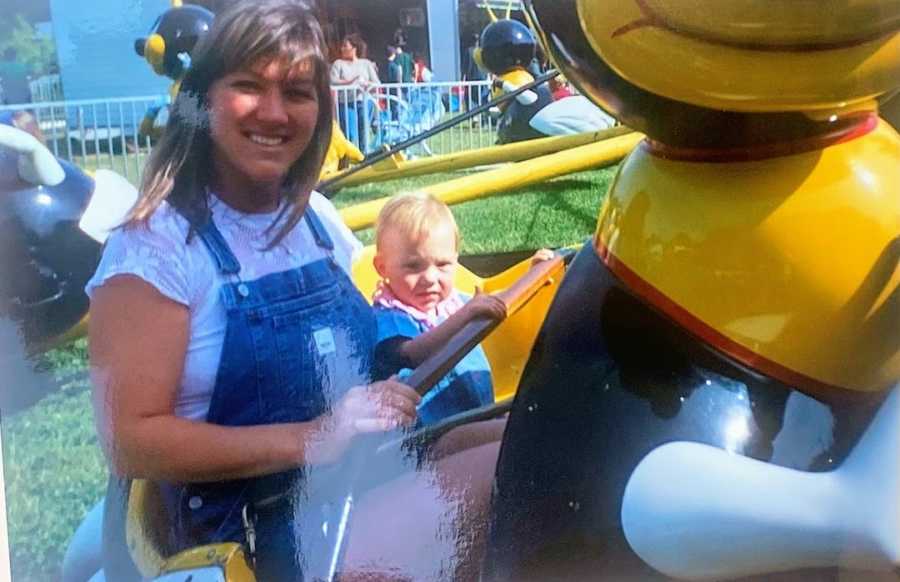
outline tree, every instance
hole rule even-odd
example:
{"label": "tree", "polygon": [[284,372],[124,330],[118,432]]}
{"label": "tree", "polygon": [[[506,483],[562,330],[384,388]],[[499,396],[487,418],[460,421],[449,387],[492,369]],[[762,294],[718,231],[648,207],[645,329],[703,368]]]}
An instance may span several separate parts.
{"label": "tree", "polygon": [[55,68],[57,59],[55,43],[52,38],[37,34],[36,28],[21,14],[16,14],[7,24],[0,39],[0,55],[5,55],[10,49],[14,50],[16,55],[15,60],[27,67],[30,75],[37,76],[49,73]]}

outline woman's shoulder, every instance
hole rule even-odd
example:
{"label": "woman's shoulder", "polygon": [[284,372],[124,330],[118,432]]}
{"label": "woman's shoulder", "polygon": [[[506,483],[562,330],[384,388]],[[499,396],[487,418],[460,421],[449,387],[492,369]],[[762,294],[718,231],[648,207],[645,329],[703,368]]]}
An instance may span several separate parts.
{"label": "woman's shoulder", "polygon": [[153,285],[166,296],[180,303],[188,305],[192,295],[190,283],[191,274],[196,271],[189,263],[188,241],[189,223],[173,208],[164,202],[147,220],[124,225],[111,233],[105,244],[102,257],[96,272],[85,289],[90,297],[93,290],[112,277],[119,275],[134,275]]}
{"label": "woman's shoulder", "polygon": [[128,223],[111,233],[108,245],[129,245],[175,247],[184,245],[188,237],[189,229],[189,223],[177,210],[165,201],[145,220]]}

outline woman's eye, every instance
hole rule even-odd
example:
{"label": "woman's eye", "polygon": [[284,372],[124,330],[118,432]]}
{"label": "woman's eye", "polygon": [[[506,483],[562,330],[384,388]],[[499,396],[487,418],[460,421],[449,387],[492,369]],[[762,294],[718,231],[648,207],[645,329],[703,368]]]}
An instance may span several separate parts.
{"label": "woman's eye", "polygon": [[285,91],[285,98],[296,101],[304,100],[315,99],[315,93],[311,87],[288,87]]}

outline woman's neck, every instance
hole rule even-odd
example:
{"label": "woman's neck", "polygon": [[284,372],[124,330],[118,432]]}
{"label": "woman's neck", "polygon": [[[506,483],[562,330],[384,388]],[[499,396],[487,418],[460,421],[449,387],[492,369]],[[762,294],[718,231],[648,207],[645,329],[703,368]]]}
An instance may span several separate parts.
{"label": "woman's neck", "polygon": [[282,192],[280,184],[263,184],[247,182],[239,183],[234,181],[214,180],[210,187],[217,197],[228,206],[243,213],[252,214],[259,214],[272,212],[277,209],[281,201]]}
{"label": "woman's neck", "polygon": [[282,198],[282,180],[257,181],[236,170],[231,164],[221,162],[221,158],[214,156],[213,161],[215,172],[209,186],[219,199],[233,209],[250,214],[274,212],[278,207]]}

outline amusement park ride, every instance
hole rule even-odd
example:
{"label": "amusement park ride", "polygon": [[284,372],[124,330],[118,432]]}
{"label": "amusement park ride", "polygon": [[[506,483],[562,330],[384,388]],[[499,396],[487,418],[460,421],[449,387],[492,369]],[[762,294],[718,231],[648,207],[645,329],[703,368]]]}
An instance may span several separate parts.
{"label": "amusement park ride", "polygon": [[[424,534],[400,549],[377,512],[328,514],[315,524],[325,541],[308,574],[324,579],[417,578],[405,559],[428,559],[436,539],[450,536],[471,541],[450,578],[517,580],[897,579],[900,565],[900,215],[900,135],[879,116],[879,106],[900,88],[900,4],[895,0],[830,0],[826,3],[758,0],[720,2],[528,0],[527,13],[552,61],[584,95],[639,135],[619,128],[583,139],[604,141],[576,145],[562,137],[516,145],[512,175],[480,174],[434,189],[452,202],[501,188],[534,167],[541,177],[617,160],[629,150],[603,205],[595,234],[564,271],[557,261],[527,293],[535,296],[485,340],[499,388],[496,405],[404,437],[431,444],[461,426],[508,414],[498,457],[469,458],[457,476],[482,493],[480,516],[449,525],[398,512],[390,519],[415,521]],[[166,551],[152,483],[135,482],[128,501],[124,550],[144,579],[254,581],[243,544],[206,546],[171,556]],[[20,179],[3,181],[3,234],[47,242],[50,230],[28,225],[22,208],[71,180],[69,229],[90,198],[90,179],[67,165],[56,170],[39,148],[4,129],[5,164],[18,163]],[[338,480],[352,485],[346,499],[365,499],[387,489],[402,495],[408,474],[353,491],[361,468],[350,462]],[[484,282],[463,270],[461,284],[504,290],[526,270],[524,265]],[[372,223],[380,201],[343,212],[355,228]],[[42,343],[81,317],[82,311],[31,337]],[[11,309],[26,304],[13,289],[3,307],[26,324],[33,315]],[[359,172],[355,179],[404,170],[397,160]],[[20,247],[39,283],[48,277],[28,244]],[[354,277],[362,289],[372,285],[374,274],[364,257]],[[370,461],[376,463],[403,449],[387,443]]]}

